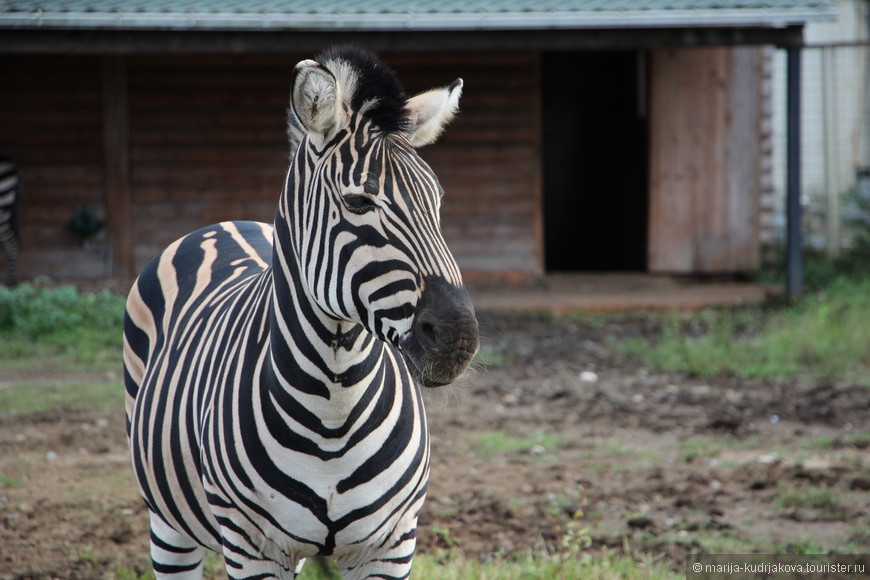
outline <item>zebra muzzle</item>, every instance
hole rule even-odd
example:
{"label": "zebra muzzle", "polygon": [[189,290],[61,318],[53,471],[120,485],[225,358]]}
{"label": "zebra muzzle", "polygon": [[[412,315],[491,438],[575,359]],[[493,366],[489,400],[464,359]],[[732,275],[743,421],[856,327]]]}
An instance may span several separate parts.
{"label": "zebra muzzle", "polygon": [[402,346],[406,361],[418,381],[425,387],[438,387],[451,383],[463,373],[477,352],[479,345],[479,330],[472,303],[465,286],[456,286],[439,277],[427,277],[424,281],[424,290],[416,308],[412,330]]}

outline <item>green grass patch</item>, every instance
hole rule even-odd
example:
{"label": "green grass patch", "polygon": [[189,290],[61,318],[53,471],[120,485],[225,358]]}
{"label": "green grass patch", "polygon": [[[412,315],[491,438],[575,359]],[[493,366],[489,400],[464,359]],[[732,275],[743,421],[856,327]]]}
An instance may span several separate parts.
{"label": "green grass patch", "polygon": [[41,283],[31,284],[27,283],[12,289],[0,286],[0,332],[22,336],[34,340],[53,342],[55,338],[64,339],[83,328],[91,328],[104,331],[111,330],[120,330],[123,320],[124,298],[105,291],[95,294],[81,293],[73,286],[48,287]]}
{"label": "green grass patch", "polygon": [[43,282],[25,284],[13,289],[0,287],[0,367],[9,372],[37,369],[47,372],[120,371],[122,360],[121,353],[124,298],[105,291],[97,294],[81,293],[72,286],[47,287]]}
{"label": "green grass patch", "polygon": [[0,389],[0,415],[10,413],[26,414],[62,410],[85,411],[113,411],[123,409],[124,401],[124,390],[120,383],[78,383],[60,384],[52,382],[43,383],[20,383]]}
{"label": "green grass patch", "polygon": [[805,443],[801,448],[808,449],[829,449],[845,447],[854,447],[860,449],[870,448],[870,431],[857,431],[840,435],[827,436],[811,442]]}
{"label": "green grass patch", "polygon": [[648,366],[666,371],[683,373],[704,378],[725,374],[747,379],[788,377],[798,373],[806,373],[813,377],[850,380],[870,384],[870,280],[851,280],[839,279],[823,291],[808,296],[792,307],[768,312],[758,308],[707,310],[686,320],[676,313],[665,320],[659,340],[633,339],[617,345],[625,354],[641,358]]}
{"label": "green grass patch", "polygon": [[511,363],[514,357],[514,353],[510,351],[506,343],[503,341],[497,344],[482,344],[474,360],[474,365],[482,367],[486,369],[495,369],[502,368]]}
{"label": "green grass patch", "polygon": [[[592,580],[611,580],[616,577],[625,580],[675,580],[683,576],[670,570],[660,562],[654,562],[650,559],[637,560],[633,558],[606,552],[599,555],[587,554],[556,554],[545,556],[528,554],[502,558],[495,558],[485,561],[468,557],[456,550],[446,550],[431,554],[418,554],[414,559],[412,577],[430,580],[527,580],[577,578]],[[340,577],[331,562],[324,564],[309,561],[303,570],[299,580],[336,580]]]}
{"label": "green grass patch", "polygon": [[527,434],[515,434],[502,430],[485,432],[477,438],[473,446],[474,453],[484,459],[490,459],[496,456],[515,453],[530,453],[534,452],[540,453],[552,452],[564,447],[566,440],[564,436],[558,433],[538,431]]}
{"label": "green grass patch", "polygon": [[23,485],[23,481],[17,478],[0,474],[0,488],[5,487],[20,487]]}
{"label": "green grass patch", "polygon": [[790,512],[798,512],[811,518],[832,519],[839,519],[844,517],[846,513],[846,500],[840,493],[826,485],[816,486],[798,486],[788,483],[780,483],[778,487],[778,493],[773,506],[781,511]]}

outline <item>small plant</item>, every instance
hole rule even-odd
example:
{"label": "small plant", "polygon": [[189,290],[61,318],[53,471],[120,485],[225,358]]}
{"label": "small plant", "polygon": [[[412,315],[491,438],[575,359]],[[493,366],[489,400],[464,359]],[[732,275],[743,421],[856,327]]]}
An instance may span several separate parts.
{"label": "small plant", "polygon": [[20,479],[0,474],[0,487],[19,487],[23,485],[23,483]]}
{"label": "small plant", "polygon": [[566,555],[576,557],[592,546],[592,538],[588,529],[583,524],[581,520],[584,514],[582,510],[578,510],[567,524],[564,525],[564,530],[560,542],[560,546]]}
{"label": "small plant", "polygon": [[774,502],[774,507],[781,511],[801,514],[808,517],[818,519],[837,519],[845,517],[846,510],[845,501],[837,491],[826,485],[817,487],[799,486],[781,482],[778,487],[778,494]]}
{"label": "small plant", "polygon": [[151,568],[150,564],[146,565],[125,565],[119,562],[114,566],[113,575],[114,580],[154,580],[155,576]]}
{"label": "small plant", "polygon": [[523,435],[515,435],[502,430],[487,432],[479,436],[474,446],[474,452],[479,456],[485,459],[490,459],[495,456],[513,453],[532,453],[538,455],[556,450],[564,446],[565,438],[562,434],[538,431],[534,433]]}
{"label": "small plant", "polygon": [[510,351],[506,343],[503,341],[495,345],[482,344],[481,347],[474,360],[474,366],[480,366],[486,369],[495,369],[502,368],[510,364],[514,357],[514,353]]}
{"label": "small plant", "polygon": [[341,576],[333,560],[325,557],[313,557],[307,559],[298,580],[340,580]]}
{"label": "small plant", "polygon": [[83,562],[87,562],[91,564],[96,564],[99,562],[99,558],[96,552],[95,552],[93,544],[89,544],[82,548],[73,551],[73,557]]}

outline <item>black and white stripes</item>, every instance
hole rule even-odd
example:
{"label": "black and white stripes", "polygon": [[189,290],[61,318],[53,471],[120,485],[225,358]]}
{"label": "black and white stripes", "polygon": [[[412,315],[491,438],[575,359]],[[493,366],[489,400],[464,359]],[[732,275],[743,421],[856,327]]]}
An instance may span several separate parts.
{"label": "black and white stripes", "polygon": [[7,270],[6,282],[8,286],[12,287],[16,286],[19,280],[19,260],[20,242],[17,224],[20,189],[20,178],[18,166],[7,156],[0,156],[0,243],[6,256]]}
{"label": "black and white stripes", "polygon": [[152,559],[158,577],[200,578],[204,549],[223,552],[230,578],[294,578],[307,556],[332,555],[346,578],[404,578],[409,576],[416,538],[416,519],[426,494],[429,464],[428,432],[419,387],[450,383],[465,369],[478,346],[477,323],[456,265],[441,236],[438,214],[443,193],[435,176],[411,145],[432,142],[456,110],[461,82],[407,100],[390,70],[366,53],[344,49],[296,65],[291,94],[291,162],[273,226],[251,222],[225,222],[194,232],[172,244],[145,268],[128,296],[124,347],[128,429],[134,471],[152,519]]}

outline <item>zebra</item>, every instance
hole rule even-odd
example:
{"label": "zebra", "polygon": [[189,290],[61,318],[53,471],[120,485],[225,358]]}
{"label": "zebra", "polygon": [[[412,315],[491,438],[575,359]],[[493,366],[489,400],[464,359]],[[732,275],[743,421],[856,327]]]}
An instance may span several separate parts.
{"label": "zebra", "polygon": [[10,157],[3,155],[0,159],[0,243],[3,247],[7,262],[7,286],[12,287],[17,286],[19,279],[19,261],[20,241],[18,227],[18,206],[20,195],[20,177],[18,167]]}
{"label": "zebra", "polygon": [[205,550],[222,552],[229,578],[295,578],[307,557],[331,556],[345,578],[408,578],[415,549],[417,518],[427,492],[430,452],[421,388],[446,385],[462,374],[480,346],[474,307],[440,229],[441,185],[415,148],[434,142],[457,111],[463,80],[408,98],[392,70],[368,51],[341,46],[297,64],[292,74],[288,123],[291,158],[273,225],[247,221],[225,222],[200,229],[174,242],[143,269],[129,293],[123,327],[127,433],[135,476],[151,518],[151,560],[158,578],[201,578]]}

